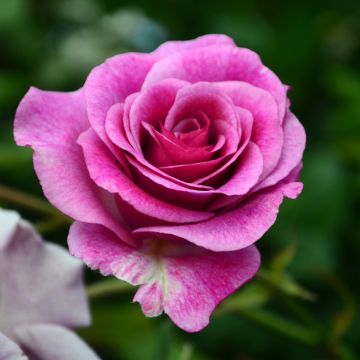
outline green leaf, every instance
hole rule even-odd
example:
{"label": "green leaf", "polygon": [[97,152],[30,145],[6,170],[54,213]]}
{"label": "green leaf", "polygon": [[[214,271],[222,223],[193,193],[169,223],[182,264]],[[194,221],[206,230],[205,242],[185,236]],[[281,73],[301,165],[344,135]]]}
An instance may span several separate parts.
{"label": "green leaf", "polygon": [[271,290],[258,283],[251,283],[246,286],[240,290],[235,294],[224,301],[221,306],[217,311],[217,314],[234,310],[245,309],[252,309],[261,307],[270,299],[271,295]]}
{"label": "green leaf", "polygon": [[294,258],[297,248],[297,244],[296,242],[292,242],[287,246],[276,254],[271,261],[270,266],[274,271],[278,271],[280,272],[286,268]]}
{"label": "green leaf", "polygon": [[316,295],[310,291],[306,289],[299,284],[289,275],[285,273],[281,273],[272,271],[268,271],[263,268],[258,274],[258,276],[261,280],[263,282],[271,287],[276,290],[288,295],[301,298],[305,300],[312,301],[316,300]]}

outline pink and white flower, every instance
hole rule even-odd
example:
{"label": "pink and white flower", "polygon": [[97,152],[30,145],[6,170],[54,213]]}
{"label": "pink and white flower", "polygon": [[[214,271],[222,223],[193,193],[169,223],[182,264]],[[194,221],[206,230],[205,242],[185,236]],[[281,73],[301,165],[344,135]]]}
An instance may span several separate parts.
{"label": "pink and white flower", "polygon": [[164,310],[179,327],[190,332],[200,330],[208,324],[210,315],[218,303],[254,276],[260,266],[260,257],[254,244],[274,223],[284,197],[297,198],[303,187],[298,181],[305,141],[305,130],[289,109],[287,90],[275,74],[263,65],[258,55],[247,49],[237,47],[229,37],[222,35],[208,35],[190,41],[166,43],[150,54],[130,53],[114,56],[92,70],[82,89],[71,93],[48,92],[31,88],[20,104],[16,114],[15,137],[18,145],[34,148],[34,165],[46,196],[53,205],[75,220],[68,239],[71,252],[91,267],[140,287],[135,296],[147,316],[157,316]]}

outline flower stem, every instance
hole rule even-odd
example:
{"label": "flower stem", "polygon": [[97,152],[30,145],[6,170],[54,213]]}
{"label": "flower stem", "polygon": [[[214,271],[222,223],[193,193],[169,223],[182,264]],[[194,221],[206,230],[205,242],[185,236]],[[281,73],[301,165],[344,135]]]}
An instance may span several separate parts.
{"label": "flower stem", "polygon": [[64,216],[58,216],[56,215],[43,220],[36,223],[35,224],[36,229],[43,235],[51,232],[58,231],[56,230],[66,227],[64,226],[68,226],[71,220]]}
{"label": "flower stem", "polygon": [[259,324],[260,325],[297,342],[313,348],[326,351],[336,357],[333,357],[340,360],[358,360],[359,358],[357,354],[346,344],[342,343],[336,343],[330,340],[328,334],[319,327],[311,328],[313,327],[307,327],[295,323],[278,315],[263,309],[241,309],[237,310],[240,315]]}
{"label": "flower stem", "polygon": [[98,299],[104,297],[117,294],[121,294],[130,292],[134,288],[130,284],[115,278],[110,278],[87,286],[87,293],[90,300]]}
{"label": "flower stem", "polygon": [[192,356],[194,348],[193,347],[193,346],[187,343],[185,343],[182,348],[180,355],[179,360],[190,360]]}
{"label": "flower stem", "polygon": [[253,310],[247,309],[243,309],[238,311],[242,316],[251,320],[269,329],[286,336],[287,337],[307,345],[310,346],[316,346],[322,341],[322,337],[319,333],[301,325],[296,324],[293,322],[266,310],[259,309]]}
{"label": "flower stem", "polygon": [[51,215],[61,216],[66,217],[60,213],[54,208],[46,201],[36,196],[25,193],[0,184],[0,199],[6,202],[12,203],[21,207],[27,208],[36,211],[40,213]]}

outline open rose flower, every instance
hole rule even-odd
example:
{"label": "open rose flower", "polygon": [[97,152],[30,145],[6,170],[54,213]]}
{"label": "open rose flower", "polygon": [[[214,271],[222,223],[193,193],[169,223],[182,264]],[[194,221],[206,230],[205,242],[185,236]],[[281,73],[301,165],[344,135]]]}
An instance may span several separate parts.
{"label": "open rose flower", "polygon": [[71,252],[91,267],[140,287],[135,296],[147,316],[156,316],[164,311],[181,328],[187,331],[198,331],[208,324],[210,315],[219,302],[254,276],[260,264],[260,257],[253,243],[263,235],[275,221],[279,207],[284,197],[297,198],[303,186],[298,181],[305,141],[303,127],[289,109],[287,90],[275,74],[263,65],[258,55],[247,49],[237,47],[229,37],[221,35],[207,35],[191,41],[165,43],[150,54],[128,53],[112,57],[91,71],[82,89],[70,93],[46,92],[33,88],[26,94],[17,111],[15,125],[15,136],[18,145],[34,148],[34,165],[45,194],[51,203],[76,221],[71,228],[68,240]]}
{"label": "open rose flower", "polygon": [[90,318],[86,295],[82,280],[82,263],[73,258],[63,249],[57,245],[44,243],[34,230],[30,224],[21,219],[17,213],[0,209],[0,360],[100,360],[97,356],[78,336],[69,329],[89,325]]}

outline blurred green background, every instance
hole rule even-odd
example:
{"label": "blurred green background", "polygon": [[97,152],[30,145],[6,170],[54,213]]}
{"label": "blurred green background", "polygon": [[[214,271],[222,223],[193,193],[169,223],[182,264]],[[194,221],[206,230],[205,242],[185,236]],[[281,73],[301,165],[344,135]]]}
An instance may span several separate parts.
{"label": "blurred green background", "polygon": [[[79,332],[104,360],[127,360],[296,359],[357,359],[360,352],[360,317],[357,309],[360,295],[360,124],[360,0],[288,1],[283,0],[247,1],[140,0],[134,1],[98,0],[0,0],[0,206],[17,209],[27,218],[35,222],[48,240],[66,244],[67,223],[51,215],[40,200],[36,209],[28,205],[39,200],[24,197],[19,191],[42,198],[41,190],[32,168],[31,152],[15,146],[12,137],[12,123],[16,106],[30,85],[51,90],[72,90],[81,86],[91,68],[113,54],[128,51],[150,51],[167,39],[188,39],[207,33],[224,33],[233,37],[239,46],[248,47],[259,53],[264,63],[276,72],[283,81],[294,88],[290,93],[292,108],[306,128],[308,139],[302,178],[305,185],[304,192],[297,201],[286,201],[273,228],[258,244],[263,258],[263,270],[253,283],[247,285],[228,300],[213,317],[210,326],[199,334],[187,334],[175,328],[164,316],[158,319],[145,319],[137,304],[131,304],[132,292],[127,291],[104,298],[92,298],[93,327]],[[102,276],[87,271],[87,283],[100,281]]]}

